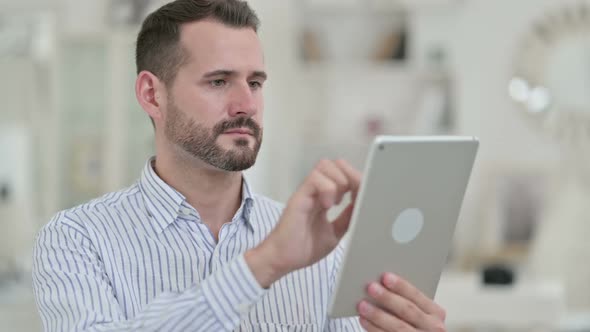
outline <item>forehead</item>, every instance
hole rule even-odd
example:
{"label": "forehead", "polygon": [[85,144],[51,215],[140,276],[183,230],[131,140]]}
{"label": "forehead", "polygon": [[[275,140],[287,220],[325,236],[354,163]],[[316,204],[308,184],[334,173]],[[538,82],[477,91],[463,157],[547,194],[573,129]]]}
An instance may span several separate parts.
{"label": "forehead", "polygon": [[224,69],[252,71],[257,70],[263,70],[264,65],[262,45],[256,32],[251,28],[238,28],[227,26],[222,23],[211,20],[203,20],[182,25],[180,41],[183,47],[189,54],[188,66],[194,69],[207,70]]}

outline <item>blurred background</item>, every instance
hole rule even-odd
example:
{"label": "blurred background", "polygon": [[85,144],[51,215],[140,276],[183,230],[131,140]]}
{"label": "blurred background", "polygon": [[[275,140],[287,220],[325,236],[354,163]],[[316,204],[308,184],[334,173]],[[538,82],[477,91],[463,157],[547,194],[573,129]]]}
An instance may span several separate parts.
{"label": "blurred background", "polygon": [[[590,0],[249,0],[263,21],[260,35],[264,45],[270,79],[266,88],[265,139],[257,164],[246,173],[256,191],[284,202],[319,158],[342,157],[362,169],[369,142],[377,134],[406,135],[474,135],[480,137],[481,146],[456,231],[452,251],[437,294],[437,301],[447,308],[449,331],[590,331],[590,57]],[[142,19],[165,0],[0,0],[0,329],[7,331],[39,331],[41,327],[31,290],[31,249],[35,233],[58,211],[132,184],[138,177],[147,158],[153,154],[153,128],[134,98],[134,42]]]}

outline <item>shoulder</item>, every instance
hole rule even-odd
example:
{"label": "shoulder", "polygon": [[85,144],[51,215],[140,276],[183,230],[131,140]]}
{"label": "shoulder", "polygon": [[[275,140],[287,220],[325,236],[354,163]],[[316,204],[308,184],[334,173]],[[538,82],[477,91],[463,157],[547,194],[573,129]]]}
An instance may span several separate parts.
{"label": "shoulder", "polygon": [[105,222],[107,217],[117,214],[121,207],[123,206],[139,194],[139,190],[137,184],[119,191],[108,193],[92,200],[74,207],[60,211],[53,216],[49,222],[42,227],[37,236],[37,242],[44,236],[52,233],[61,234],[74,233],[84,235],[88,234],[88,228],[94,228],[99,224]]}

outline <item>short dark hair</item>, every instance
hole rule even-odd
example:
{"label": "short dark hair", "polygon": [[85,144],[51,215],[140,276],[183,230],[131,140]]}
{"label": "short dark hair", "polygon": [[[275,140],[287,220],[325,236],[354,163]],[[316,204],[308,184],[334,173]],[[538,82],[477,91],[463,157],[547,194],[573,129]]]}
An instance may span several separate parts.
{"label": "short dark hair", "polygon": [[235,0],[176,0],[165,5],[149,15],[144,21],[138,36],[136,47],[136,59],[137,73],[146,70],[155,75],[168,86],[172,84],[180,67],[186,62],[189,56],[180,44],[180,31],[183,24],[209,19],[215,20],[232,27],[241,28],[251,28],[257,32],[260,22],[256,14],[245,1]]}

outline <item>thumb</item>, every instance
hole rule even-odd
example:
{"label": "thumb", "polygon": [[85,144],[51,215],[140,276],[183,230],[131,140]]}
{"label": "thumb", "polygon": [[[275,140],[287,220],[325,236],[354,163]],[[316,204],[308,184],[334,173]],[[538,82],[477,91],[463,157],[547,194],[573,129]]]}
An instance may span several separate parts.
{"label": "thumb", "polygon": [[344,236],[347,231],[349,227],[352,215],[354,208],[354,202],[351,202],[340,214],[333,222],[332,224],[334,232],[338,239],[340,239]]}

